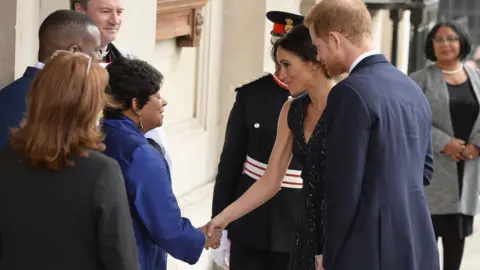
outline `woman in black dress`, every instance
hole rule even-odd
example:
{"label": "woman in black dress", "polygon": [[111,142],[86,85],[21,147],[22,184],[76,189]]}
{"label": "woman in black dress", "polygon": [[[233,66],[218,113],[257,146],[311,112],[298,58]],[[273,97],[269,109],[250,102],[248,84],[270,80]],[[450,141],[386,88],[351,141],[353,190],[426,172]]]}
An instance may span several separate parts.
{"label": "woman in black dress", "polygon": [[479,153],[480,137],[479,105],[478,100],[480,93],[480,78],[478,69],[467,66],[463,66],[462,61],[470,53],[471,43],[468,33],[459,25],[453,22],[443,21],[434,26],[427,37],[425,50],[427,58],[436,63],[410,75],[422,87],[431,105],[433,118],[432,137],[434,156],[434,172],[430,187],[425,187],[436,237],[442,239],[444,254],[444,270],[456,270],[460,269],[465,243],[465,238],[473,233],[473,216],[478,213],[480,185],[479,179],[480,167]]}
{"label": "woman in black dress", "polygon": [[279,118],[277,138],[265,174],[241,197],[223,211],[210,222],[210,228],[224,228],[230,223],[256,208],[275,195],[279,191],[281,183],[293,154],[302,164],[303,168],[302,172],[303,186],[301,200],[298,208],[297,229],[290,260],[290,270],[315,270],[315,260],[321,258],[323,243],[323,185],[326,149],[326,126],[322,117],[326,104],[328,93],[335,83],[325,70],[324,65],[316,60],[316,48],[312,43],[308,30],[305,26],[301,25],[296,27],[276,42],[272,50],[272,55],[275,61],[281,68],[280,77],[288,86],[290,91],[295,98],[289,100],[284,104]]}

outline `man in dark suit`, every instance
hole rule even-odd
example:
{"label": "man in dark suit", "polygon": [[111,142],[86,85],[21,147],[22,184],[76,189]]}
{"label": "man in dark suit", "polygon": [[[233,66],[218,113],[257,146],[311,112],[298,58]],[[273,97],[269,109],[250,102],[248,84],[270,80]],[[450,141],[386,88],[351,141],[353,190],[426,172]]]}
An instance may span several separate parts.
{"label": "man in dark suit", "polygon": [[75,52],[82,52],[98,60],[100,45],[100,34],[98,29],[94,22],[85,15],[69,10],[58,10],[49,15],[42,23],[39,30],[39,45],[38,62],[33,66],[29,66],[21,77],[5,87],[0,92],[0,150],[4,148],[8,143],[9,132],[10,128],[18,127],[26,111],[26,99],[27,93],[37,73],[43,68],[44,64],[52,55],[56,50],[67,50]]}
{"label": "man in dark suit", "polygon": [[323,267],[328,270],[440,270],[438,252],[423,186],[429,183],[432,173],[433,158],[430,132],[432,118],[429,104],[419,87],[414,82],[388,62],[384,56],[374,52],[371,31],[371,17],[362,0],[322,0],[312,9],[305,20],[318,51],[319,60],[324,62],[330,74],[334,76],[347,72],[349,76],[335,86],[329,94],[326,111],[329,132],[325,187],[325,209],[326,219]]}
{"label": "man in dark suit", "polygon": [[[236,88],[237,96],[228,120],[225,141],[218,168],[213,196],[212,217],[215,217],[253,185],[264,173],[276,138],[278,118],[283,105],[290,96],[288,89],[275,74],[265,73],[261,77]],[[277,270],[288,269],[289,255],[293,242],[298,197],[302,189],[301,167],[297,160],[293,159],[282,184],[282,188],[276,196],[255,210],[228,226],[228,237],[231,241],[230,260],[230,270],[266,270],[273,269]],[[274,24],[271,33],[271,43],[282,36],[295,26],[303,23],[303,16],[279,11],[270,11],[265,15]]]}

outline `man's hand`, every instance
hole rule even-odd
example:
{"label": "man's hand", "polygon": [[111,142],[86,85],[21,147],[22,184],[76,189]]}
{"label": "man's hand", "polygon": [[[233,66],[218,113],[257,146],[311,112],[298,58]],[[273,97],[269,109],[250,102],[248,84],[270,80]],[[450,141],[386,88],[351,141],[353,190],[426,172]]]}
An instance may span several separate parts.
{"label": "man's hand", "polygon": [[478,158],[480,153],[480,148],[475,145],[471,144],[467,144],[465,148],[462,152],[461,154],[464,159],[468,160],[472,160]]}
{"label": "man's hand", "polygon": [[222,236],[222,230],[220,229],[214,229],[211,235],[212,236],[208,236],[208,224],[201,227],[197,229],[202,230],[200,231],[204,232],[206,239],[205,245],[205,249],[207,250],[210,248],[216,249],[220,247],[220,243]]}
{"label": "man's hand", "polygon": [[453,159],[453,160],[457,162],[461,160],[464,160],[465,158],[462,154],[465,149],[466,149],[466,146],[464,141],[459,139],[453,138],[444,148],[442,152],[446,155]]}

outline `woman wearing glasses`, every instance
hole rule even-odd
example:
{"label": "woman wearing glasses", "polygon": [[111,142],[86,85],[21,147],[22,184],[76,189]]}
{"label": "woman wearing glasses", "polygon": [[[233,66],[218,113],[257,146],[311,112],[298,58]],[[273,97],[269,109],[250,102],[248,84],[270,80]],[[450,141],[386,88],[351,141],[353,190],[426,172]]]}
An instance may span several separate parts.
{"label": "woman wearing glasses", "polygon": [[430,186],[426,187],[426,192],[429,203],[434,228],[437,239],[442,238],[444,253],[444,270],[456,270],[460,269],[466,237],[473,233],[473,216],[479,213],[480,171],[480,161],[479,157],[480,137],[479,103],[480,91],[480,79],[479,70],[461,63],[471,51],[471,43],[469,35],[463,27],[454,22],[448,21],[443,21],[434,26],[427,37],[425,51],[426,57],[436,63],[410,75],[422,88],[430,103],[433,117],[432,136],[433,149],[435,157],[433,178]]}
{"label": "woman wearing glasses", "polygon": [[57,52],[35,79],[28,94],[28,104],[27,113],[19,129],[12,130],[9,146],[0,154],[0,227],[0,269],[26,270],[31,269],[68,270],[124,270],[139,269],[138,256],[122,174],[117,162],[100,153],[106,147],[102,144],[103,136],[95,127],[98,116],[105,105],[110,103],[104,90],[108,82],[108,72],[85,54],[66,52]]}

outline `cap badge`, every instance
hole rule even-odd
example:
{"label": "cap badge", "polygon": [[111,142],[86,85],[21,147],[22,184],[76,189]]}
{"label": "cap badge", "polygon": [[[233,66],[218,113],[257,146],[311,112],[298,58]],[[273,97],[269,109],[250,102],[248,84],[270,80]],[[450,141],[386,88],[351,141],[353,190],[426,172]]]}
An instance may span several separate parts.
{"label": "cap badge", "polygon": [[286,33],[287,33],[294,28],[293,24],[293,20],[289,18],[285,19],[286,24],[284,29]]}

